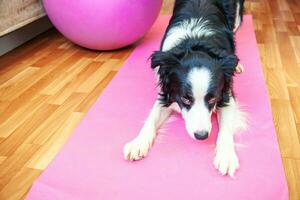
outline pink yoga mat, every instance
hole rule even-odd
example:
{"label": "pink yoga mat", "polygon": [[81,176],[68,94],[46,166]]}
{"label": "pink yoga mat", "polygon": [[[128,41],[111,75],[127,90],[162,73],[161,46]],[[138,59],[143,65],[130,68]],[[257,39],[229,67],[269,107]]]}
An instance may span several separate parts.
{"label": "pink yoga mat", "polygon": [[221,175],[213,166],[214,149],[216,137],[216,123],[213,133],[207,141],[197,141],[190,138],[186,132],[183,120],[180,115],[174,115],[158,138],[147,158],[136,162],[130,162],[123,160],[122,146],[137,135],[147,116],[156,96],[155,79],[147,60],[152,51],[157,50],[164,31],[168,22],[169,17],[160,17],[155,24],[152,29],[134,51],[127,61],[82,121],[56,158],[34,184],[26,199],[31,200],[149,200],[159,199],[166,200],[200,200],[288,200],[288,191],[274,127],[269,103],[258,53],[251,17],[246,15],[243,25],[237,34],[238,55],[245,68],[245,73],[235,76],[236,95],[238,100],[248,114],[250,129],[236,136],[237,151],[240,161],[240,168],[235,175],[234,179]]}

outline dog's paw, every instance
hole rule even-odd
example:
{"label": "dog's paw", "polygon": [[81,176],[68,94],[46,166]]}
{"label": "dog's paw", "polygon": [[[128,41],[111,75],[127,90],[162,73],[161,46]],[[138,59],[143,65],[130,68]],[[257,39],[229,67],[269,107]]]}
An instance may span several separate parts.
{"label": "dog's paw", "polygon": [[214,165],[217,170],[223,175],[224,175],[228,174],[230,177],[234,177],[235,170],[236,171],[239,167],[239,161],[234,149],[228,150],[230,149],[222,148],[217,148],[216,153],[214,160]]}
{"label": "dog's paw", "polygon": [[239,74],[243,73],[244,72],[244,68],[242,64],[238,63],[238,64],[235,69],[235,72]]}
{"label": "dog's paw", "polygon": [[124,159],[133,161],[134,160],[139,160],[147,156],[148,152],[152,145],[153,140],[145,138],[138,137],[133,140],[125,145],[123,151],[124,155]]}

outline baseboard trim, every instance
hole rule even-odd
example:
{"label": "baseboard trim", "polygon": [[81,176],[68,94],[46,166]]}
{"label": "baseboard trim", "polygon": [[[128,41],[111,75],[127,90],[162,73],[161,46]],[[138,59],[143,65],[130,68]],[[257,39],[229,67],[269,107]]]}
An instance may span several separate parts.
{"label": "baseboard trim", "polygon": [[50,21],[47,16],[45,16],[21,28],[0,37],[0,56],[1,56],[28,41],[40,34],[53,27],[52,23]]}

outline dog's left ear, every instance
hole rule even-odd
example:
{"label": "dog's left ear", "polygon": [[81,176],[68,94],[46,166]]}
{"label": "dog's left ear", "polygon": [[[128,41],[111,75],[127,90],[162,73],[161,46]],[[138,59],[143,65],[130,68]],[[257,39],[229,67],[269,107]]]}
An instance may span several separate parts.
{"label": "dog's left ear", "polygon": [[228,78],[232,77],[234,75],[235,69],[238,64],[239,60],[237,56],[233,54],[229,55],[227,55],[222,58],[221,57],[220,63],[221,61],[221,65],[223,72],[224,76]]}
{"label": "dog's left ear", "polygon": [[151,68],[153,69],[157,67],[170,67],[178,65],[179,62],[177,57],[171,53],[170,52],[156,51],[151,55]]}

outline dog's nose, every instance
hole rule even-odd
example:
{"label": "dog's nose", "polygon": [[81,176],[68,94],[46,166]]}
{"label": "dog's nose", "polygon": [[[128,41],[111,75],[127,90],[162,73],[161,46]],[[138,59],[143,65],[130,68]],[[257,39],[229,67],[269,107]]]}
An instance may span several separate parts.
{"label": "dog's nose", "polygon": [[208,138],[208,131],[198,131],[200,132],[195,132],[194,134],[195,138],[199,140],[203,140]]}

